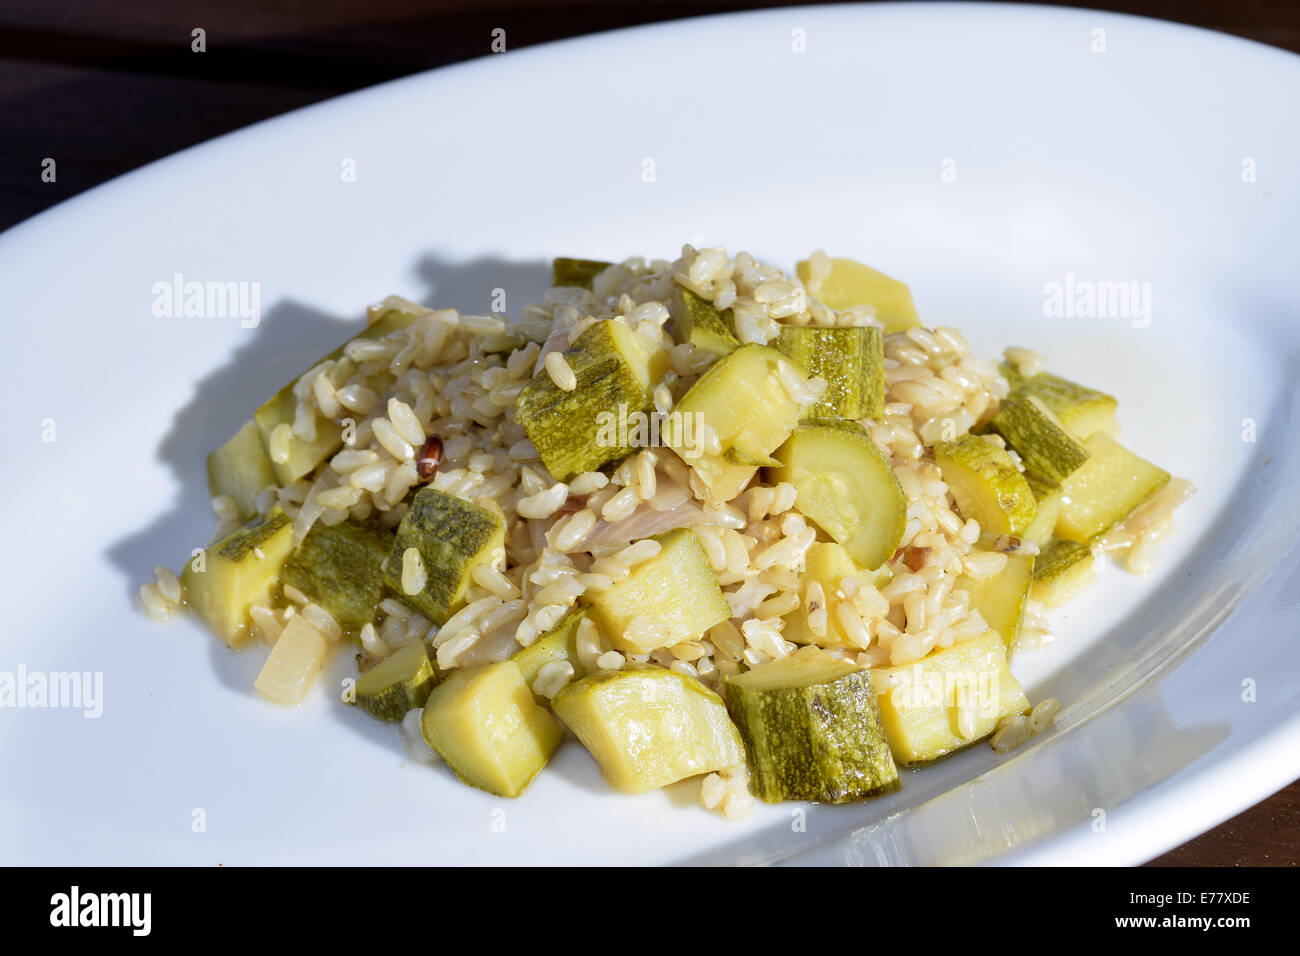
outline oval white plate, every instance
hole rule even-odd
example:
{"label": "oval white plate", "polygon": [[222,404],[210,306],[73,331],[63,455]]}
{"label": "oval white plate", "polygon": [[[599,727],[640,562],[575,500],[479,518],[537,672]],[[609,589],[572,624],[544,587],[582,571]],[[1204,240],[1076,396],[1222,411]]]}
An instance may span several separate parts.
{"label": "oval white plate", "polygon": [[[968,5],[803,9],[679,22],[524,50],[386,84],[241,131],[135,172],[0,235],[0,291],[11,359],[4,378],[5,626],[0,672],[102,674],[101,717],[74,709],[0,708],[6,770],[0,785],[0,858],[10,863],[750,862],[1140,862],[1220,821],[1300,775],[1297,355],[1300,61],[1285,53],[1200,31],[1106,13]],[[1055,695],[1065,704],[1055,729],[1007,758],[980,746],[906,777],[901,794],[848,808],[760,807],[749,822],[733,825],[695,806],[695,782],[639,798],[610,794],[583,749],[569,743],[521,801],[501,801],[453,783],[447,771],[404,762],[395,730],[330,700],[349,664],[341,662],[305,707],[282,713],[251,691],[264,651],[232,655],[189,620],[155,627],[134,610],[134,593],[158,561],[177,567],[210,531],[203,458],[284,381],[343,338],[366,304],[389,292],[484,312],[499,288],[513,311],[542,289],[549,256],[672,256],[683,241],[728,244],[788,267],[814,247],[863,258],[909,281],[927,322],[960,326],[987,357],[1013,342],[1049,353],[1054,369],[1118,395],[1127,443],[1199,486],[1147,580],[1114,569],[1058,618],[1057,644],[1015,663],[1033,698]],[[184,280],[260,283],[260,320],[155,317],[155,285]],[[1118,318],[1046,317],[1044,287],[1077,282],[1138,282],[1151,302]]]}

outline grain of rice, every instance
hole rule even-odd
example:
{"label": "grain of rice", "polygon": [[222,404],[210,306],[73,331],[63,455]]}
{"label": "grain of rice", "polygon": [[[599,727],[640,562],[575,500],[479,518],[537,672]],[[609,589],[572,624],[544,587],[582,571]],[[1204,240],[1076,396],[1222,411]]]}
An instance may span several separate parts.
{"label": "grain of rice", "polygon": [[447,670],[455,667],[460,656],[473,647],[483,637],[479,632],[471,630],[459,632],[437,647],[437,663],[439,668]]}
{"label": "grain of rice", "polygon": [[662,544],[658,541],[651,539],[644,539],[626,547],[614,556],[614,560],[625,567],[630,568],[649,560],[659,554],[662,549]]}
{"label": "grain of rice", "polygon": [[1050,725],[1060,708],[1060,701],[1054,698],[1045,698],[1032,708],[1029,718],[1030,729],[1035,734],[1040,733]]}
{"label": "grain of rice", "polygon": [[287,464],[290,457],[293,432],[289,425],[283,423],[272,429],[268,443],[268,456],[274,464]]}
{"label": "grain of rice", "polygon": [[399,437],[411,446],[420,447],[424,445],[427,436],[417,416],[408,404],[395,397],[389,399],[387,406],[388,420]]}
{"label": "grain of rice", "polygon": [[403,551],[401,573],[401,586],[404,593],[409,596],[417,595],[423,592],[427,584],[428,577],[420,551],[414,547],[410,547]]}
{"label": "grain of rice", "polygon": [[554,531],[554,546],[556,550],[563,552],[569,552],[577,549],[591,533],[595,526],[597,518],[594,512],[588,508],[584,508],[556,524]]}
{"label": "grain of rice", "polygon": [[835,620],[844,634],[855,647],[864,650],[871,645],[871,636],[861,617],[854,606],[850,602],[840,601],[835,604]]}
{"label": "grain of rice", "polygon": [[404,461],[413,458],[415,453],[414,447],[402,437],[390,421],[384,418],[375,418],[372,423],[374,437],[384,449],[397,461]]}
{"label": "grain of rice", "polygon": [[310,598],[303,592],[295,586],[288,584],[284,584],[282,590],[285,597],[296,605],[302,606],[310,603]]}
{"label": "grain of rice", "polygon": [[571,681],[575,673],[572,664],[565,660],[554,660],[545,664],[540,668],[532,686],[533,692],[548,699],[552,698]]}
{"label": "grain of rice", "polygon": [[626,662],[625,657],[617,651],[611,650],[600,655],[595,661],[597,669],[612,670],[618,670],[622,668]]}
{"label": "grain of rice", "polygon": [[512,600],[520,595],[520,590],[508,577],[499,570],[484,564],[476,564],[471,573],[471,580],[479,586],[484,588],[502,600]]}
{"label": "grain of rice", "polygon": [[576,389],[578,383],[576,375],[561,352],[556,351],[546,354],[544,361],[544,366],[553,384],[562,391],[570,392]]}
{"label": "grain of rice", "polygon": [[966,574],[978,580],[988,579],[1000,573],[1006,566],[1008,558],[1006,554],[991,551],[989,552],[971,552],[962,559],[963,568]]}
{"label": "grain of rice", "polygon": [[565,503],[569,495],[569,487],[563,483],[557,483],[549,488],[520,499],[516,504],[516,511],[522,517],[533,519],[543,519],[551,517]]}
{"label": "grain of rice", "polygon": [[166,600],[158,586],[157,582],[150,582],[139,588],[138,597],[142,608],[150,618],[160,621],[168,619],[178,609],[177,605]]}
{"label": "grain of rice", "polygon": [[1023,744],[1032,734],[1028,719],[1022,716],[1012,716],[1000,721],[990,741],[992,749],[1001,753],[1005,753]]}
{"label": "grain of rice", "polygon": [[570,493],[574,495],[587,495],[605,488],[609,481],[608,476],[600,472],[590,471],[579,474],[569,482]]}
{"label": "grain of rice", "polygon": [[542,633],[555,627],[568,611],[568,604],[553,604],[542,607],[534,614],[534,623]]}
{"label": "grain of rice", "polygon": [[625,488],[617,493],[605,503],[601,510],[601,517],[608,522],[619,522],[631,515],[641,501],[641,497],[636,488]]}
{"label": "grain of rice", "polygon": [[800,599],[798,593],[791,591],[787,591],[766,600],[755,609],[754,617],[761,620],[780,617],[792,612],[800,606]]}
{"label": "grain of rice", "polygon": [[317,604],[309,602],[301,610],[302,616],[317,630],[336,641],[342,638],[342,629],[335,618],[327,611]]}
{"label": "grain of rice", "polygon": [[357,384],[348,384],[337,390],[336,395],[338,403],[348,410],[362,415],[369,414],[377,403],[378,398],[374,391],[363,385]]}
{"label": "grain of rice", "polygon": [[271,607],[265,604],[255,603],[249,606],[250,617],[259,634],[262,641],[269,646],[273,646],[283,630],[284,624]]}

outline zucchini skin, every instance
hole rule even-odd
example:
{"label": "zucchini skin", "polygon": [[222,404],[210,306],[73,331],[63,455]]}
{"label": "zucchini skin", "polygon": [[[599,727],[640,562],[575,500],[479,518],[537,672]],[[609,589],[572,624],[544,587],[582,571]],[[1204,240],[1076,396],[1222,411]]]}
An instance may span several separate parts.
{"label": "zucchini skin", "polygon": [[[493,551],[504,546],[504,523],[497,513],[470,502],[426,486],[417,493],[396,531],[384,575],[385,582],[398,600],[440,625],[462,605],[473,567],[490,559]],[[409,596],[402,590],[401,571],[404,551],[416,547],[423,559],[427,577],[424,591]]]}
{"label": "zucchini skin", "polygon": [[401,721],[411,709],[422,708],[440,676],[422,641],[417,641],[399,648],[360,676],[355,686],[356,704],[377,719],[390,722]]}
{"label": "zucchini skin", "polygon": [[880,418],[883,412],[885,391],[883,337],[881,330],[875,327],[820,327],[787,325],[782,328],[776,347],[803,368],[809,376],[822,377],[828,384],[823,397],[803,411],[803,421],[847,419]]}
{"label": "zucchini skin", "polygon": [[602,261],[563,257],[558,257],[552,261],[552,285],[556,287],[577,287],[591,290],[594,278],[613,263]]}
{"label": "zucchini skin", "polygon": [[1088,449],[1067,430],[1045,405],[1035,396],[1030,395],[1003,406],[990,422],[991,430],[1000,435],[1021,457],[1027,472],[1033,472],[1052,482],[1061,482],[1086,462],[1089,457]]}
{"label": "zucchini skin", "polygon": [[900,788],[899,775],[886,736],[870,674],[864,670],[847,673],[831,682],[801,687],[750,689],[730,679],[725,684],[728,708],[744,742],[752,775],[751,790],[758,799],[771,803],[796,800],[841,804],[894,792]]}
{"label": "zucchini skin", "polygon": [[281,581],[302,591],[331,614],[344,628],[355,632],[374,618],[375,611],[383,597],[385,584],[382,563],[392,550],[394,534],[377,526],[349,519],[333,526],[317,521],[283,567]]}

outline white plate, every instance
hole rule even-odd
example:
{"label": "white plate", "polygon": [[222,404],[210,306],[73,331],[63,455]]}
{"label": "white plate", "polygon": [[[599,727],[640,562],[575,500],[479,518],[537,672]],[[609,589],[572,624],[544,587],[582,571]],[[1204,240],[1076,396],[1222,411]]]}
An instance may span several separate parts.
{"label": "white plate", "polygon": [[[514,52],[384,85],[238,132],[125,176],[0,235],[0,295],[11,358],[4,379],[4,628],[0,670],[102,672],[102,717],[55,709],[1,709],[0,858],[9,863],[256,863],[810,861],[1139,863],[1229,816],[1300,775],[1297,355],[1300,61],[1286,53],[1196,30],[1117,15],[1014,6],[871,6],[778,11],[673,23]],[[541,289],[550,255],[672,255],[683,241],[725,243],[787,266],[814,247],[861,257],[910,282],[926,321],[963,327],[982,355],[1016,342],[1051,354],[1054,368],[1118,395],[1127,442],[1200,487],[1147,580],[1113,570],[1059,618],[1058,643],[1015,664],[1034,698],[1054,694],[1066,704],[1055,729],[1007,759],[981,746],[906,777],[901,794],[848,808],[811,807],[799,833],[791,806],[761,807],[749,822],[732,825],[694,805],[696,783],[637,798],[610,794],[582,748],[571,743],[519,802],[500,801],[454,783],[445,770],[404,763],[395,731],[327,699],[346,662],[298,712],[277,711],[250,689],[263,652],[232,655],[189,620],[157,627],[135,612],[134,593],[157,561],[177,566],[210,532],[203,457],[280,384],[346,335],[367,303],[389,292],[484,311],[494,288],[506,288],[512,311]],[[262,320],[155,318],[153,286],[179,273],[192,280],[261,282]],[[1151,283],[1151,321],[1044,317],[1044,288],[1065,278]],[[1253,419],[1257,441],[1243,442],[1243,419]]]}

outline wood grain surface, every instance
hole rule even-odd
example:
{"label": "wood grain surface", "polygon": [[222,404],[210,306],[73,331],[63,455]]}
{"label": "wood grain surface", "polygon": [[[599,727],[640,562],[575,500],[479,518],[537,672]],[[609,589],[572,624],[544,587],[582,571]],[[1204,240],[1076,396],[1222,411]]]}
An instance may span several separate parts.
{"label": "wood grain surface", "polygon": [[[511,48],[619,27],[699,15],[796,3],[593,0],[364,0],[121,0],[110,4],[85,0],[0,0],[0,229],[4,229],[86,189],[186,147],[248,124],[348,91],[429,68],[489,54],[493,28],[504,28]],[[1153,866],[1293,866],[1300,863],[1300,785],[1300,780],[1249,811],[1151,862]],[[1159,17],[1224,32],[1300,52],[1300,2],[1293,0],[1137,0],[1125,4],[1100,1],[1074,5]],[[43,183],[39,172],[45,156],[57,159],[57,183]],[[191,34],[198,27],[206,32],[206,53],[191,52]]]}

